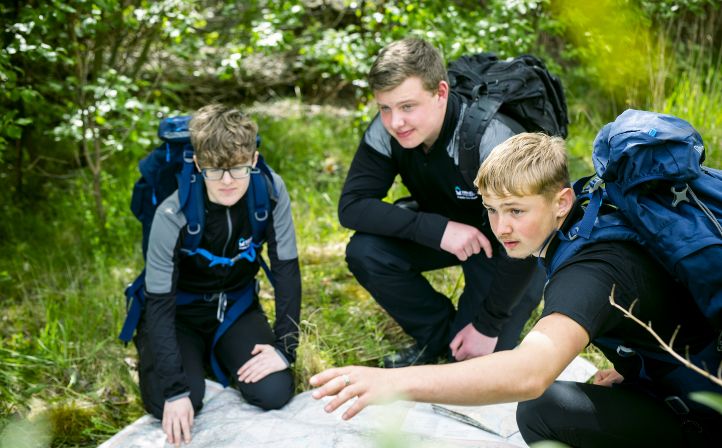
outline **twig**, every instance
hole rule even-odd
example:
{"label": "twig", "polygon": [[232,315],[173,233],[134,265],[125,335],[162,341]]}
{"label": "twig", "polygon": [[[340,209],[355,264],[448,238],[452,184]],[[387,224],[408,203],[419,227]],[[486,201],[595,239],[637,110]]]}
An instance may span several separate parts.
{"label": "twig", "polygon": [[613,285],[609,298],[610,304],[621,311],[626,317],[632,320],[641,326],[657,340],[661,348],[672,356],[685,366],[710,380],[716,384],[722,387],[722,363],[718,367],[716,376],[697,366],[687,359],[676,353],[672,347],[680,328],[679,325],[674,332],[668,344],[652,329],[651,322],[646,324],[632,314],[633,309],[639,300],[637,298],[633,301],[628,310],[617,304],[614,299],[614,294],[616,285]]}

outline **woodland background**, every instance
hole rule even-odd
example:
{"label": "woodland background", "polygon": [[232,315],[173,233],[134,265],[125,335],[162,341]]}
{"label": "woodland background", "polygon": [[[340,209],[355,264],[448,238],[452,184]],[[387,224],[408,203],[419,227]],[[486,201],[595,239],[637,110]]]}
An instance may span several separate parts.
{"label": "woodland background", "polygon": [[[376,111],[364,77],[378,50],[391,41],[413,33],[439,46],[448,61],[470,52],[493,51],[505,58],[529,52],[541,57],[564,82],[571,122],[569,140],[575,177],[591,172],[591,145],[598,130],[628,107],[675,114],[690,121],[704,136],[708,166],[722,167],[722,78],[719,74],[722,54],[722,2],[707,0],[599,0],[591,3],[568,0],[400,0],[179,1],[112,0],[12,1],[0,4],[0,306],[0,446],[95,446],[144,413],[136,386],[135,351],[116,339],[125,313],[124,287],[141,270],[140,227],[128,207],[138,161],[157,143],[156,128],[161,117],[190,112],[206,103],[219,101],[240,105],[259,122],[265,160],[285,178],[293,203],[303,275],[302,340],[295,369],[299,391],[307,388],[307,377],[326,366],[353,363],[377,365],[382,356],[409,341],[350,275],[342,257],[350,232],[338,225],[336,206],[343,179],[362,132]],[[453,269],[428,275],[438,289],[457,299],[463,285],[461,271]],[[262,304],[273,315],[272,290],[265,281]],[[606,361],[591,349],[584,354],[601,366]],[[396,185],[388,200],[404,194]]]}

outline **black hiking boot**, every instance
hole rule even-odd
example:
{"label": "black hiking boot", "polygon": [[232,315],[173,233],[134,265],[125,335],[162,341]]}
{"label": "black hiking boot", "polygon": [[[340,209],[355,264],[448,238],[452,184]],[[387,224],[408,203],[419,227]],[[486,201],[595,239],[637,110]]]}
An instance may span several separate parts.
{"label": "black hiking boot", "polygon": [[396,368],[417,365],[434,364],[438,362],[438,356],[431,355],[426,351],[426,347],[420,348],[416,345],[414,345],[400,350],[391,355],[384,357],[383,364],[385,368]]}

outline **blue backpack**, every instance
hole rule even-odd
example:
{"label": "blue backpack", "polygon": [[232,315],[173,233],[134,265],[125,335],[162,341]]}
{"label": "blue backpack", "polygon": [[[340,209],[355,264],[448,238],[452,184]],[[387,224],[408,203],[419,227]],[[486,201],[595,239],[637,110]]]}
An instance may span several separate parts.
{"label": "blue backpack", "polygon": [[586,203],[584,215],[568,232],[558,232],[560,244],[547,268],[548,277],[584,246],[601,240],[631,240],[642,244],[670,273],[687,287],[700,309],[716,329],[722,329],[722,171],[703,166],[705,154],[702,138],[688,122],[674,116],[630,109],[621,114],[615,121],[604,126],[595,139],[592,158],[596,174],[575,182],[574,189],[579,201]]}
{"label": "blue backpack", "polygon": [[[201,173],[197,171],[194,161],[189,128],[190,116],[179,116],[162,119],[158,129],[158,136],[164,142],[139,162],[140,177],[134,185],[130,208],[142,225],[142,246],[144,260],[147,252],[149,234],[157,206],[178,189],[180,208],[188,223],[181,232],[181,255],[186,256],[201,256],[209,260],[209,266],[222,265],[231,266],[240,259],[251,261],[258,260],[273,285],[273,280],[269,268],[261,256],[262,245],[265,241],[267,223],[270,210],[270,198],[277,193],[270,170],[260,154],[255,168],[252,172],[247,195],[247,199],[252,230],[252,244],[232,258],[217,256],[200,247],[204,227],[205,209],[205,188]],[[131,340],[140,319],[144,298],[143,294],[145,275],[145,270],[125,289],[127,314],[119,339],[127,343]],[[255,281],[253,286],[234,294],[223,295],[219,300],[219,319],[221,323],[214,338],[213,345],[235,320],[251,304]],[[178,293],[177,304],[187,304],[200,299],[203,295]],[[226,386],[227,381],[213,356],[211,363],[217,378]],[[260,147],[260,136],[255,143]],[[226,309],[226,300],[232,305]]]}

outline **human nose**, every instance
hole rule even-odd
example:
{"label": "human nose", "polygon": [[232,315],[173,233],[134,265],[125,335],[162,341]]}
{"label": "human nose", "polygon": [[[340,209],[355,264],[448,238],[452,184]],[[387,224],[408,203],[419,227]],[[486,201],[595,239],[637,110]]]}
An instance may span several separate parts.
{"label": "human nose", "polygon": [[233,182],[233,177],[232,177],[229,169],[224,169],[223,172],[223,176],[222,174],[221,181],[225,184],[229,184]]}
{"label": "human nose", "polygon": [[510,220],[505,217],[500,213],[496,213],[490,216],[490,223],[493,231],[495,235],[499,236],[511,233],[511,227]]}
{"label": "human nose", "polygon": [[391,114],[391,124],[393,129],[398,129],[402,128],[405,123],[404,119],[401,113],[392,111]]}

